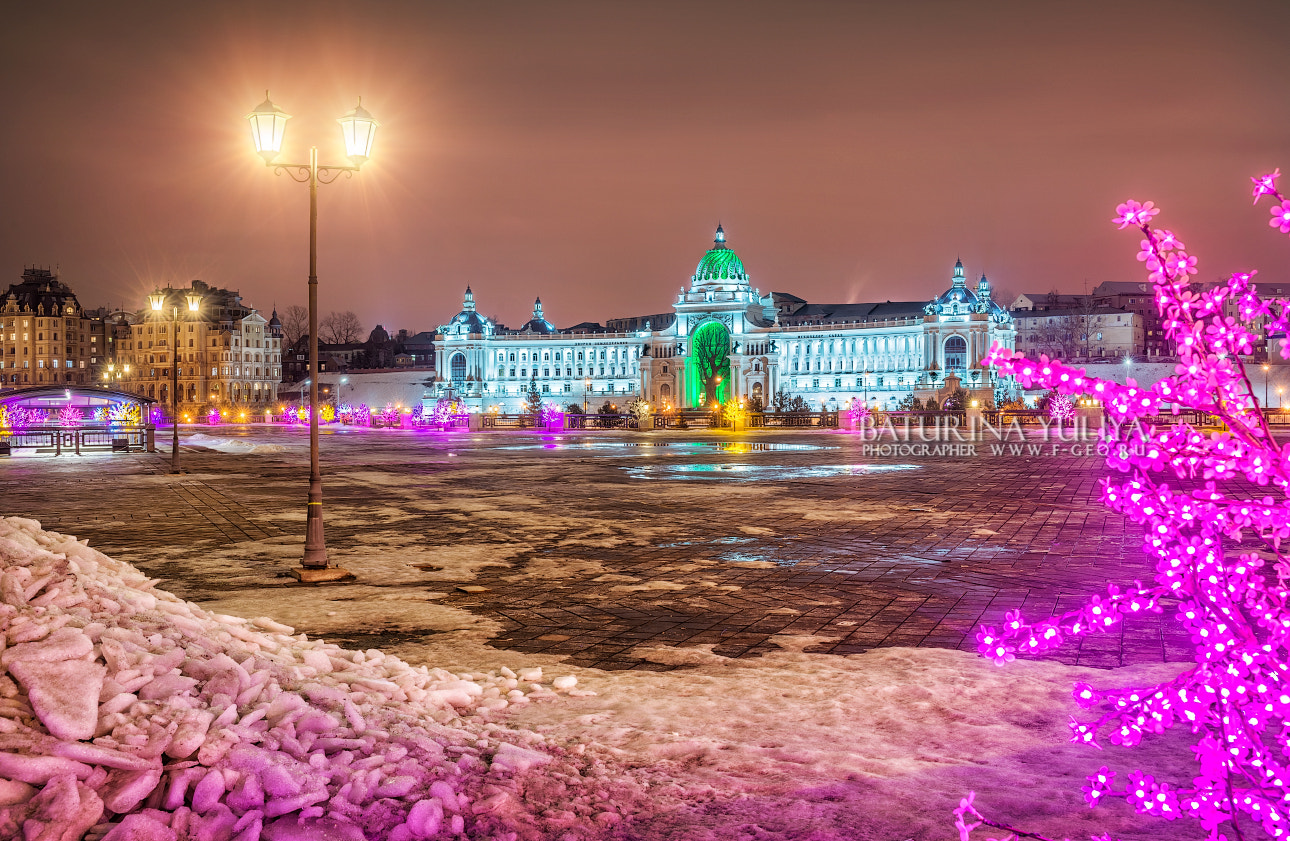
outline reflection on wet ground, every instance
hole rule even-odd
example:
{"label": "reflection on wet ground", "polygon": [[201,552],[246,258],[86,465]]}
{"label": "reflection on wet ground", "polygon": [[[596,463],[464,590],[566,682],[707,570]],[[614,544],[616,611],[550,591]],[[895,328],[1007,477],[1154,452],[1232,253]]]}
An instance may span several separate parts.
{"label": "reflection on wet ground", "polygon": [[804,451],[834,449],[839,448],[816,445],[757,442],[602,442],[564,441],[555,437],[542,439],[543,443],[536,443],[490,448],[496,450],[618,450],[667,448],[681,455],[681,451],[710,451],[727,452],[736,454],[769,451]]}
{"label": "reflection on wet ground", "polygon": [[701,480],[764,481],[793,480],[811,478],[830,478],[842,476],[860,476],[897,471],[921,469],[919,465],[907,464],[880,465],[872,464],[816,465],[773,465],[734,463],[690,463],[685,464],[645,465],[621,468],[634,478],[661,480]]}

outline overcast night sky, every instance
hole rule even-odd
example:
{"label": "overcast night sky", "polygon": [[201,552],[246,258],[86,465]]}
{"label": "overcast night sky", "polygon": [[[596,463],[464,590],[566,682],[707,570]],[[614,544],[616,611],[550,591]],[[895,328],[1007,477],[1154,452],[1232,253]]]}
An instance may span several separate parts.
{"label": "overcast night sky", "polygon": [[314,142],[324,162],[343,160],[337,118],[357,99],[381,121],[372,161],[355,177],[320,188],[320,309],[354,309],[367,327],[431,329],[459,310],[462,287],[472,284],[481,312],[521,325],[538,294],[556,325],[668,310],[722,221],[755,286],[821,302],[928,298],[945,288],[955,257],[1005,291],[1082,291],[1104,280],[1141,280],[1136,238],[1109,225],[1115,204],[1132,196],[1164,207],[1157,222],[1178,232],[1200,260],[1201,279],[1257,267],[1265,279],[1290,279],[1290,248],[1249,198],[1249,176],[1290,164],[1290,2],[1040,3],[1026,2],[542,3],[42,3],[8,8],[0,40],[0,78],[6,105],[0,187],[6,211],[0,242],[3,283],[16,282],[25,265],[56,266],[84,304],[141,307],[152,286],[198,279],[236,289],[261,310],[306,301],[308,198],[306,187],[272,173],[254,153],[244,116],[270,92],[290,115],[284,160],[303,160]]}

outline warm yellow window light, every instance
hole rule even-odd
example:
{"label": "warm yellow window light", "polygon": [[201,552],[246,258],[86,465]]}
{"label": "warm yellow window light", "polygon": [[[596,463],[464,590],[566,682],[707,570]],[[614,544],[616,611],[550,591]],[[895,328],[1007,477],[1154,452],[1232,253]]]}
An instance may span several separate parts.
{"label": "warm yellow window light", "polygon": [[266,89],[266,100],[246,116],[251,128],[256,150],[265,160],[266,164],[270,164],[280,154],[284,135],[286,122],[291,117],[274,105],[269,98]]}

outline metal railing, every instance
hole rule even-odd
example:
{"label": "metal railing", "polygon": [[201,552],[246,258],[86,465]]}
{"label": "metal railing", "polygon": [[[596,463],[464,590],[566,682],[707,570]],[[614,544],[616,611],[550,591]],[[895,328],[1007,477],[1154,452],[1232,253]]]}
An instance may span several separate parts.
{"label": "metal railing", "polygon": [[71,427],[48,426],[32,427],[0,434],[0,444],[6,449],[28,449],[52,451],[56,455],[61,455],[65,449],[80,455],[83,451],[96,452],[145,452],[153,449],[154,426],[93,426]]}

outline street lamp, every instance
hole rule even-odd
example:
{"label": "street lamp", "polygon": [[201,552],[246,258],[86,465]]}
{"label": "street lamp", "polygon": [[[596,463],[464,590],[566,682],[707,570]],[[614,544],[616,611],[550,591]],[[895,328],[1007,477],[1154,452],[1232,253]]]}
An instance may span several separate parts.
{"label": "street lamp", "polygon": [[[179,307],[176,301],[171,307],[172,338],[170,352],[172,359],[171,405],[172,411],[172,455],[171,474],[180,474],[178,425],[179,421],[178,404],[178,335]],[[162,313],[174,290],[168,286],[165,292],[158,289],[148,297],[153,313]],[[188,314],[198,312],[202,297],[195,292],[189,292],[186,296]]]}
{"label": "street lamp", "polygon": [[588,378],[584,380],[584,411],[583,413],[584,419],[588,411],[588,395],[592,380]]}
{"label": "street lamp", "polygon": [[327,560],[322,511],[322,488],[319,458],[318,366],[317,245],[317,190],[319,183],[329,184],[342,174],[352,175],[370,158],[374,134],[378,124],[360,104],[339,119],[350,165],[319,165],[317,146],[311,146],[308,164],[274,164],[281,150],[288,115],[272,103],[266,90],[266,100],[248,115],[256,151],[277,174],[285,173],[298,182],[308,184],[310,197],[308,304],[309,311],[310,429],[310,479],[307,509],[306,538],[302,565],[307,571],[327,568]]}
{"label": "street lamp", "polygon": [[1265,363],[1262,367],[1264,377],[1265,393],[1265,398],[1263,402],[1263,406],[1266,407],[1268,402],[1268,381],[1269,365]]}

